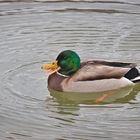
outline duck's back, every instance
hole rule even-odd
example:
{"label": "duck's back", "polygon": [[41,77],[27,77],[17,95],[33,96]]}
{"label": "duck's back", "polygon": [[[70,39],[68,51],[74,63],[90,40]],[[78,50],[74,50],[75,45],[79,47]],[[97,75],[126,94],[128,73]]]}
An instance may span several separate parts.
{"label": "duck's back", "polygon": [[89,61],[81,63],[81,67],[72,77],[74,81],[89,81],[94,80],[107,79],[116,78],[118,79],[124,76],[131,68],[135,66],[135,64],[131,63],[125,63],[115,62],[99,61]]}

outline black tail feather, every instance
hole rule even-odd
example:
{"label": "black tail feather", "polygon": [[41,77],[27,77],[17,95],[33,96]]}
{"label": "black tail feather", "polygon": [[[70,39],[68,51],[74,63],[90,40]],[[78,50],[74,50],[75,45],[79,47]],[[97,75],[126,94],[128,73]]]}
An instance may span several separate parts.
{"label": "black tail feather", "polygon": [[125,76],[124,77],[134,82],[139,82],[140,80],[140,69],[139,68],[135,68],[135,67],[131,69],[125,74]]}

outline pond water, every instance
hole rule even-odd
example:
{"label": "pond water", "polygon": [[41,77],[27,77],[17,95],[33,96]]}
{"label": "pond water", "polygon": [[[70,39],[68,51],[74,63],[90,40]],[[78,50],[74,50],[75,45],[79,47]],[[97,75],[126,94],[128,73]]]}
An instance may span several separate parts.
{"label": "pond water", "polygon": [[29,1],[24,0],[23,2],[11,0],[5,1],[0,0],[0,139],[3,140],[85,140],[140,140],[140,95],[139,86],[135,88],[128,94],[126,98],[123,98],[117,102],[109,102],[106,104],[78,103],[64,102],[52,97],[47,87],[47,80],[44,76],[45,72],[39,68],[44,64],[53,61],[61,50],[70,49],[76,51],[80,56],[82,60],[95,59],[111,60],[129,62],[135,62],[140,66],[140,1],[136,0],[123,0],[69,1],[47,1],[43,0]]}

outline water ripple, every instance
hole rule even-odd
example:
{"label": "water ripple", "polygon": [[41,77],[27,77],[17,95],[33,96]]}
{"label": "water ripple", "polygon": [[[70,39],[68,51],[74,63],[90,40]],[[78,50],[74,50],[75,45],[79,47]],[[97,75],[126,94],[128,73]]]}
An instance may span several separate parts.
{"label": "water ripple", "polygon": [[129,14],[138,14],[139,16],[140,13],[136,13],[125,11],[118,10],[112,9],[85,9],[71,8],[65,8],[67,9],[53,10],[51,11],[50,9],[50,12],[85,12],[83,13],[88,12],[92,12],[103,13],[112,14],[116,13]]}
{"label": "water ripple", "polygon": [[53,96],[51,96],[47,88],[47,80],[44,76],[44,71],[40,70],[41,65],[48,63],[54,60],[59,52],[66,49],[70,49],[74,50],[80,54],[82,60],[93,59],[104,59],[129,62],[136,62],[140,64],[139,58],[140,50],[139,46],[140,42],[140,17],[139,15],[140,11],[139,7],[140,5],[138,1],[122,0],[106,0],[108,1],[98,0],[93,1],[87,0],[81,0],[77,1],[71,0],[68,1],[64,0],[55,1],[41,0],[28,1],[24,0],[19,2],[19,0],[0,0],[0,72],[0,130],[0,139],[3,140],[13,139],[28,140],[65,139],[86,139],[90,140],[97,139],[112,140],[112,138],[125,140],[132,139],[140,139],[139,131],[140,121],[139,117],[140,99],[139,91],[140,87],[136,86],[133,90],[124,97],[114,102],[96,105],[92,102],[80,102],[78,103],[59,100]]}

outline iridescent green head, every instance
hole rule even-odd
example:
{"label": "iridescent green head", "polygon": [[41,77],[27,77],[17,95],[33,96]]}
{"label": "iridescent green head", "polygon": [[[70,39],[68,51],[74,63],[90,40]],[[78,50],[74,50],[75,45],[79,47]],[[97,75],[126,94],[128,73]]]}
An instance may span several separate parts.
{"label": "iridescent green head", "polygon": [[57,63],[60,68],[60,70],[58,72],[64,75],[70,76],[71,75],[77,71],[80,67],[80,58],[77,53],[73,52],[75,51],[68,50],[64,50],[66,51],[61,52],[56,59]]}

